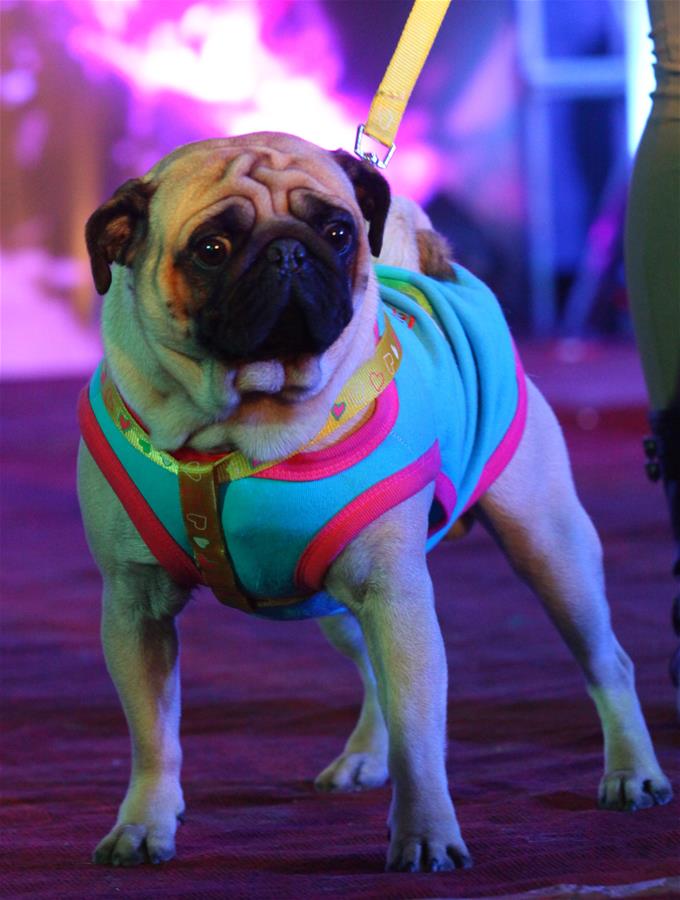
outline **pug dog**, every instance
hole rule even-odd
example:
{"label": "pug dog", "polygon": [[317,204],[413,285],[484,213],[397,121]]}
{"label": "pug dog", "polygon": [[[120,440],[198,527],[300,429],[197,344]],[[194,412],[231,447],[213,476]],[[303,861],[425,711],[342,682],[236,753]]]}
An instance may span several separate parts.
{"label": "pug dog", "polygon": [[[445,763],[447,670],[425,553],[463,513],[479,518],[541,601],[582,668],[604,735],[604,771],[597,794],[602,808],[633,810],[669,802],[672,788],[659,767],[635,690],[632,663],[613,635],[605,592],[599,539],[575,492],[561,431],[546,401],[523,372],[494,297],[469,273],[448,259],[446,247],[419,206],[395,198],[379,171],[344,152],[330,152],[286,134],[261,133],[189,144],[168,155],[144,176],[127,182],[87,221],[86,236],[96,289],[105,296],[103,314],[104,361],[80,400],[79,495],[88,541],[103,578],[102,638],[106,661],[127,718],[132,740],[132,775],[115,823],[94,851],[95,863],[127,866],[171,860],[184,805],[180,779],[178,634],[175,622],[197,583],[207,584],[219,599],[246,612],[281,619],[315,615],[328,641],[357,664],[365,692],[359,719],[341,754],[316,777],[321,791],[359,791],[392,781],[387,870],[442,872],[472,864],[448,789]],[[484,367],[491,368],[491,399],[486,400]]]}

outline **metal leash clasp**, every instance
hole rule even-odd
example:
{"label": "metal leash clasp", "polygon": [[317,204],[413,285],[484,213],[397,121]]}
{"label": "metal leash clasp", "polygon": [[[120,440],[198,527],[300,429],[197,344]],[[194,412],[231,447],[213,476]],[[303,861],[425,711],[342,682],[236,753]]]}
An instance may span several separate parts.
{"label": "metal leash clasp", "polygon": [[385,169],[390,161],[396,149],[396,144],[393,143],[387,150],[386,155],[382,159],[375,153],[371,151],[362,149],[362,143],[365,131],[365,124],[360,124],[357,130],[354,151],[357,156],[380,169]]}

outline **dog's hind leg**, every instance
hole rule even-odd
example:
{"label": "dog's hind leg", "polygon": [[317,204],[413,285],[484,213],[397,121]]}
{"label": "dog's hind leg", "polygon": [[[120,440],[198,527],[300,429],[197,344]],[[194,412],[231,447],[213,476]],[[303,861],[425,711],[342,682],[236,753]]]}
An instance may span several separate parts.
{"label": "dog's hind leg", "polygon": [[672,795],[670,784],[660,769],[635,690],[633,664],[613,634],[604,585],[601,546],[594,527],[577,498],[562,433],[551,410],[536,388],[529,382],[527,428],[514,458],[478,504],[479,516],[503,548],[516,572],[534,589],[583,670],[589,692],[599,713],[604,735],[605,772],[599,787],[599,804],[606,808],[631,810],[668,802]]}
{"label": "dog's hind leg", "polygon": [[321,629],[332,646],[351,659],[357,666],[364,688],[364,696],[358,721],[346,743],[343,752],[316,777],[315,786],[319,791],[356,791],[381,786],[388,778],[387,761],[388,736],[378,697],[377,684],[359,623],[351,613],[318,619]]}

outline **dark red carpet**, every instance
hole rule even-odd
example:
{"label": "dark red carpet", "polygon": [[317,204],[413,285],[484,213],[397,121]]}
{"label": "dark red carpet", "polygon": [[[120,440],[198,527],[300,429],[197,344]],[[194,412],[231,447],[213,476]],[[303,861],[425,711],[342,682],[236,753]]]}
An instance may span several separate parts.
{"label": "dark red carpet", "polygon": [[[463,831],[476,863],[472,870],[445,875],[383,875],[388,789],[347,796],[317,796],[311,779],[341,748],[356,716],[360,685],[351,665],[328,648],[314,624],[269,624],[226,610],[203,594],[182,618],[186,821],[178,836],[178,859],[163,867],[125,870],[94,867],[89,860],[93,846],[111,825],[129,773],[126,726],[103,663],[98,636],[99,578],[84,544],[74,487],[77,382],[10,384],[3,387],[2,566],[3,790],[1,896],[11,898],[226,898],[414,898],[495,896],[564,884],[617,885],[680,876],[680,803],[630,815],[597,811],[594,804],[602,757],[597,722],[580,675],[537,603],[517,581],[479,527],[462,543],[443,545],[431,557],[450,665],[449,777]],[[680,794],[680,736],[665,668],[675,642],[670,630],[670,549],[660,488],[649,485],[642,475],[639,442],[645,427],[641,409],[601,414],[599,428],[583,432],[569,413],[564,420],[580,490],[604,538],[611,605],[618,635],[635,660],[640,691],[661,761]],[[676,889],[669,881],[658,896],[670,896]]]}

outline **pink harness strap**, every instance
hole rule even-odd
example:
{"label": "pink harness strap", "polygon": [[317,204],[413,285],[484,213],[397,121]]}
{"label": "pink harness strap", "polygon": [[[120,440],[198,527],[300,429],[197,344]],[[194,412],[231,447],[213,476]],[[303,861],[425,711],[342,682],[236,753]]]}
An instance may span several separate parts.
{"label": "pink harness strap", "polygon": [[384,512],[413,496],[424,487],[434,481],[441,465],[439,445],[436,440],[428,451],[408,466],[369,488],[346,506],[312,539],[299,561],[295,575],[296,582],[306,590],[317,591],[322,590],[324,578],[329,566],[352,539]]}
{"label": "pink harness strap", "polygon": [[192,587],[201,582],[199,570],[162,524],[130,477],[106,439],[92,409],[87,386],[81,392],[78,402],[78,417],[83,438],[88,449],[126,510],[142,538],[163,568],[182,586]]}

